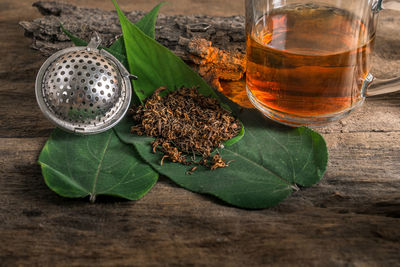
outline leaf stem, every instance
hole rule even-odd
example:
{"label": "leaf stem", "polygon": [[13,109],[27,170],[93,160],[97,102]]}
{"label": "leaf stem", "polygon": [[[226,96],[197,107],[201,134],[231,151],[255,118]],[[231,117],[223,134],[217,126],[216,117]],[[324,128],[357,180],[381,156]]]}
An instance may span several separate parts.
{"label": "leaf stem", "polygon": [[94,194],[90,194],[90,203],[93,204],[95,203],[96,199],[96,195]]}
{"label": "leaf stem", "polygon": [[295,185],[291,185],[291,188],[295,191],[300,191],[300,188],[296,185],[298,184],[293,184]]}

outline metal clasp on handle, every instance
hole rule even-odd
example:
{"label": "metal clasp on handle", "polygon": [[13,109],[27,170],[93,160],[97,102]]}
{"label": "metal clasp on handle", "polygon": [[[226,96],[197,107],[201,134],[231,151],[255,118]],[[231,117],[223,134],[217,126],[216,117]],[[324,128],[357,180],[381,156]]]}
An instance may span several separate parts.
{"label": "metal clasp on handle", "polygon": [[93,32],[91,39],[88,45],[87,46],[87,50],[90,51],[92,49],[97,49],[100,45],[102,40],[101,39],[98,33],[97,32]]}

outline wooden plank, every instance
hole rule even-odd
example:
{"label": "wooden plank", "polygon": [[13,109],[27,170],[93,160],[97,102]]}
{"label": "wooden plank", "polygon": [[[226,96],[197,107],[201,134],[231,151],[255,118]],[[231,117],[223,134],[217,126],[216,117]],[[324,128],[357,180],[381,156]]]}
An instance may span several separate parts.
{"label": "wooden plank", "polygon": [[[29,48],[30,43],[24,35],[24,31],[18,26],[18,16],[24,16],[25,12],[27,19],[40,14],[33,8],[27,12],[27,2],[22,1],[18,2],[24,9],[18,9],[18,4],[14,3],[8,2],[2,2],[3,7],[0,4],[0,36],[2,36],[0,44],[0,137],[23,137],[48,136],[53,126],[48,122],[46,122],[40,112],[35,100],[34,83],[36,75],[45,58]],[[12,10],[8,12],[5,10]]]}
{"label": "wooden plank", "polygon": [[230,265],[274,263],[278,265],[290,265],[308,263],[328,265],[349,264],[387,265],[394,264],[399,261],[400,237],[399,227],[400,209],[400,132],[325,134],[331,153],[329,168],[324,179],[317,186],[299,191],[275,208],[258,211],[248,211],[229,207],[212,198],[192,193],[178,187],[163,177],[152,191],[140,201],[130,202],[101,197],[98,204],[90,205],[87,200],[67,200],[58,196],[47,188],[42,180],[36,158],[46,138],[2,138],[0,146],[0,177],[0,241],[0,261],[11,264],[26,264],[33,261],[39,265],[69,259],[68,264],[98,264],[107,265],[135,263],[139,266],[155,265],[167,262],[173,264],[219,264]]}

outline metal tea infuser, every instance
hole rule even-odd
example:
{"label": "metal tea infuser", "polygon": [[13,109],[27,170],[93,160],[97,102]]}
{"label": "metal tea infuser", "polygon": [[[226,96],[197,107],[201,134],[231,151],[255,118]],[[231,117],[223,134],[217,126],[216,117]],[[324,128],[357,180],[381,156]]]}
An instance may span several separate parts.
{"label": "metal tea infuser", "polygon": [[136,76],[130,74],[122,64],[113,56],[103,49],[98,49],[101,42],[99,34],[95,33],[87,47],[72,47],[59,51],[46,60],[40,69],[36,79],[35,89],[37,101],[41,110],[46,117],[58,127],[66,131],[82,134],[94,134],[106,131],[115,126],[124,116],[129,108],[132,92],[130,79],[136,79]]}

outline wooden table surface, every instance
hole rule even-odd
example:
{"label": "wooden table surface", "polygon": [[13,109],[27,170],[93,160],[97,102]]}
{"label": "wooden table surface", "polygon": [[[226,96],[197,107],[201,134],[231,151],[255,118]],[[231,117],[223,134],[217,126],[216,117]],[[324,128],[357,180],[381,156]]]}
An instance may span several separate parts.
{"label": "wooden table surface", "polygon": [[[303,265],[330,266],[400,266],[400,93],[368,99],[365,105],[349,117],[328,127],[318,129],[327,140],[330,156],[328,169],[322,181],[313,187],[297,192],[275,208],[255,211],[243,210],[228,206],[212,198],[192,193],[177,186],[167,178],[161,178],[151,192],[139,201],[133,202],[104,198],[94,205],[85,200],[71,200],[60,197],[47,188],[42,178],[40,169],[36,162],[40,151],[53,127],[42,115],[36,103],[34,92],[35,75],[45,59],[40,53],[29,48],[31,40],[23,36],[23,31],[18,25],[18,21],[35,19],[41,15],[31,6],[32,1],[1,0],[0,5],[0,254],[0,266],[32,265],[37,266],[71,266],[75,265],[134,266],[180,265],[247,266],[271,264],[280,266]],[[392,76],[400,73],[400,12],[382,11],[374,70],[380,75]],[[211,15],[243,14],[243,1],[219,1],[171,0],[162,12],[170,14],[201,13]],[[142,9],[149,10],[157,1],[141,1],[119,0],[120,5],[126,10]],[[76,0],[68,2],[85,6],[112,9],[111,1]]]}

